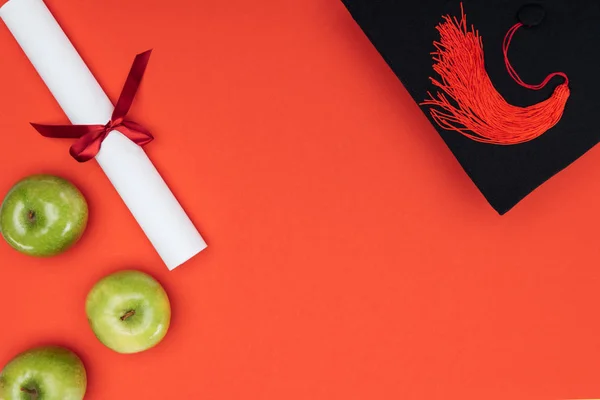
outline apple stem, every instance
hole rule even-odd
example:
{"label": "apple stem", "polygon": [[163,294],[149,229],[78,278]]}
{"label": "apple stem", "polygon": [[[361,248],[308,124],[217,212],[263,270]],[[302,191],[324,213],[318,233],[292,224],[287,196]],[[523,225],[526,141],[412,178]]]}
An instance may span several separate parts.
{"label": "apple stem", "polygon": [[124,321],[131,317],[135,315],[135,310],[130,310],[120,318],[122,322],[123,321]]}
{"label": "apple stem", "polygon": [[37,400],[38,398],[38,394],[37,390],[33,389],[23,388],[21,388],[21,391],[26,393],[30,395],[31,396],[30,399],[33,400]]}
{"label": "apple stem", "polygon": [[34,211],[30,210],[28,214],[28,218],[30,222],[34,222],[35,221],[36,213]]}

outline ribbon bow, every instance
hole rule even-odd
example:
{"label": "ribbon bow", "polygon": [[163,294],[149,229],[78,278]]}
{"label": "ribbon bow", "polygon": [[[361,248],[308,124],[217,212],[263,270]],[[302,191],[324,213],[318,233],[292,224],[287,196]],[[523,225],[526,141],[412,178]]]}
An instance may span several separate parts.
{"label": "ribbon bow", "polygon": [[31,125],[44,137],[78,139],[70,148],[70,155],[79,162],[85,162],[95,157],[100,150],[102,143],[111,131],[117,130],[123,134],[135,143],[141,146],[151,142],[154,138],[150,132],[140,125],[125,118],[130,109],[146,69],[151,53],[151,49],[136,56],[111,118],[107,125],[44,125],[32,123]]}

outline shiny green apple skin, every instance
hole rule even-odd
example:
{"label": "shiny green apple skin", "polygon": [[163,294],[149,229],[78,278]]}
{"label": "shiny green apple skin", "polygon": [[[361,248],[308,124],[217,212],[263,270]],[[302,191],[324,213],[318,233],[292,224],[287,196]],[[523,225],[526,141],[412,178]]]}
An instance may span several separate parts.
{"label": "shiny green apple skin", "polygon": [[79,357],[69,350],[59,347],[41,347],[29,350],[17,356],[5,366],[0,375],[0,400],[83,400],[87,385],[87,379],[85,367]]}
{"label": "shiny green apple skin", "polygon": [[25,254],[38,257],[49,257],[57,255],[67,250],[80,239],[87,225],[88,217],[88,208],[87,203],[83,195],[72,183],[60,177],[49,175],[33,175],[20,181],[12,187],[6,196],[0,209],[0,230],[4,238],[11,247]]}
{"label": "shiny green apple skin", "polygon": [[163,340],[170,326],[171,310],[169,299],[167,294],[161,285],[152,277],[142,272],[130,270],[115,273],[100,280],[89,293],[86,302],[86,314],[91,327],[97,338],[106,346],[119,353],[127,354],[136,353],[150,349]]}

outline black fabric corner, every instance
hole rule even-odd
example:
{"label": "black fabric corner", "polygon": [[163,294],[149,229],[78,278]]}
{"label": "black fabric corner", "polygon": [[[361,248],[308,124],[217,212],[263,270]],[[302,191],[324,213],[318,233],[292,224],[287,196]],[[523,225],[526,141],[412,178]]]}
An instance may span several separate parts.
{"label": "black fabric corner", "polygon": [[[596,0],[540,0],[535,3],[544,8],[544,19],[536,26],[522,29],[514,38],[510,51],[511,62],[523,79],[534,84],[540,83],[551,72],[564,71],[569,76],[571,93],[564,115],[559,124],[537,139],[523,144],[503,146],[478,143],[455,132],[442,130],[431,119],[428,107],[421,107],[465,170],[495,210],[503,215],[539,186],[572,163],[599,142],[600,132],[596,119],[600,111],[600,51],[600,3]],[[426,99],[428,91],[436,91],[428,78],[434,75],[431,54],[434,50],[433,42],[439,39],[436,28],[444,15],[461,16],[461,2],[448,0],[342,0],[352,16],[418,104]],[[531,0],[464,0],[463,4],[468,23],[474,25],[483,38],[486,68],[496,88],[509,103],[523,107],[548,99],[560,81],[557,77],[542,91],[532,91],[519,86],[508,74],[503,61],[502,42],[506,33],[519,19],[519,13]]]}

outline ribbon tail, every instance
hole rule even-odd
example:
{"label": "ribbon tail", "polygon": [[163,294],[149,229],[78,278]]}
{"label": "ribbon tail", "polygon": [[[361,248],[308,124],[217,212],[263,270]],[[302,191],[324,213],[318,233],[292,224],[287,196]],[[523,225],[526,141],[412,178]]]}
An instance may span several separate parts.
{"label": "ribbon tail", "polygon": [[31,123],[31,126],[44,137],[55,138],[78,139],[92,132],[96,132],[102,130],[104,126],[98,125],[44,125],[35,123]]}
{"label": "ribbon tail", "polygon": [[120,95],[112,116],[112,120],[114,121],[124,117],[128,113],[143,78],[152,50],[149,50],[143,53],[138,54],[135,58],[130,71]]}

